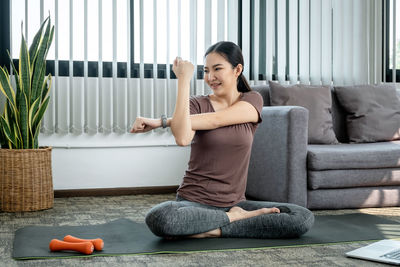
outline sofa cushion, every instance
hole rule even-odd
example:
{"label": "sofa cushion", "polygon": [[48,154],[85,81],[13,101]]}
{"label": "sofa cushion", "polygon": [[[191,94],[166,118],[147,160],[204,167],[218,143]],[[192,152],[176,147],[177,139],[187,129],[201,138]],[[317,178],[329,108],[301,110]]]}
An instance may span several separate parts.
{"label": "sofa cushion", "polygon": [[374,186],[387,186],[396,185],[400,186],[400,168],[381,168],[377,169],[355,169],[333,170],[309,171],[307,175],[308,183],[308,188],[313,190],[320,189],[345,188],[357,187]]}
{"label": "sofa cushion", "polygon": [[390,142],[362,143],[327,145],[308,145],[307,160],[308,169],[311,170],[360,169],[383,168],[391,168],[400,167],[400,141],[394,141]]}
{"label": "sofa cushion", "polygon": [[252,90],[259,92],[263,98],[264,107],[265,106],[269,106],[271,105],[270,100],[270,92],[269,85],[255,85],[251,86]]}
{"label": "sofa cushion", "polygon": [[333,144],[338,143],[333,128],[331,110],[332,105],[331,90],[329,86],[320,86],[304,85],[298,84],[286,86],[281,85],[275,82],[269,81],[270,91],[270,97],[271,105],[278,106],[286,105],[293,106],[301,106],[309,110],[308,133],[308,143],[313,144]]}
{"label": "sofa cushion", "polygon": [[350,142],[360,143],[365,142],[390,141],[400,139],[400,103],[396,93],[396,88],[394,84],[384,84],[380,85],[368,85],[346,86],[335,86],[335,90],[338,100],[345,109],[347,113],[347,129]]}
{"label": "sofa cushion", "polygon": [[307,207],[310,209],[340,209],[351,208],[386,207],[400,206],[400,198],[399,196],[400,186],[380,186],[378,187],[363,187],[340,189],[307,190]]}
{"label": "sofa cushion", "polygon": [[[347,143],[349,142],[347,134],[346,113],[344,109],[340,104],[334,91],[333,85],[331,88],[332,108],[331,110],[333,126],[333,130],[338,141],[342,143]],[[263,98],[264,102],[264,106],[271,106],[270,97],[270,90],[269,85],[262,84],[260,85],[252,85],[251,88],[261,94]],[[400,95],[400,89],[398,93]]]}

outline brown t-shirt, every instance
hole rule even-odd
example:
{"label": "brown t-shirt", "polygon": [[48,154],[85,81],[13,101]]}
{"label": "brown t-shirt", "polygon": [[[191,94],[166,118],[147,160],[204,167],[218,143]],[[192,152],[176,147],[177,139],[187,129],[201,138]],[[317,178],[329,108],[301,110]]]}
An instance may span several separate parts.
{"label": "brown t-shirt", "polygon": [[[257,92],[251,91],[242,94],[239,101],[244,101],[248,102],[254,106],[258,112],[259,118],[258,123],[246,123],[227,126],[211,130],[197,130],[191,144],[191,149],[190,160],[182,182],[177,192],[182,197],[191,201],[219,207],[227,207],[232,206],[245,199],[245,193],[250,155],[254,134],[257,127],[261,120],[261,112],[263,105],[263,101],[262,96]],[[190,98],[190,113],[193,114],[215,112],[208,96],[196,96]]]}

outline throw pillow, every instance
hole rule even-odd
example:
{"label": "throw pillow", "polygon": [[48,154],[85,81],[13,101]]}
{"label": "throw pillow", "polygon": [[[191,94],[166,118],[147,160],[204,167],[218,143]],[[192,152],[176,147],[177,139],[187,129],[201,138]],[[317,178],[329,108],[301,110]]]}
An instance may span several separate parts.
{"label": "throw pillow", "polygon": [[400,139],[400,102],[397,96],[395,84],[382,84],[380,85],[368,85],[346,86],[335,86],[335,92],[340,103],[347,112],[347,126],[349,141],[355,143],[386,141],[390,141]]}
{"label": "throw pillow", "polygon": [[331,91],[329,86],[317,86],[296,84],[287,86],[281,85],[275,82],[269,81],[271,101],[271,105],[284,105],[301,106],[309,110],[308,135],[308,143],[313,144],[333,144],[338,143],[333,128],[331,109],[332,106]]}

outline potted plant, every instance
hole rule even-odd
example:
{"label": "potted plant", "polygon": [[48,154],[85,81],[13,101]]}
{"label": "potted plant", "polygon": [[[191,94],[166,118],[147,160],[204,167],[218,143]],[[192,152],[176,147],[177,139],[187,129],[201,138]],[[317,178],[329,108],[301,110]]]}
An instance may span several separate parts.
{"label": "potted plant", "polygon": [[43,116],[48,106],[50,97],[49,93],[51,86],[51,74],[45,75],[46,67],[46,58],[53,38],[54,30],[49,17],[42,24],[35,36],[29,49],[22,33],[22,36],[18,68],[14,66],[12,59],[9,53],[15,81],[15,88],[13,88],[7,68],[0,66],[0,90],[6,100],[0,120],[0,209],[4,211],[29,211],[47,209],[53,207],[54,196],[51,165],[51,147],[38,147],[38,137]]}

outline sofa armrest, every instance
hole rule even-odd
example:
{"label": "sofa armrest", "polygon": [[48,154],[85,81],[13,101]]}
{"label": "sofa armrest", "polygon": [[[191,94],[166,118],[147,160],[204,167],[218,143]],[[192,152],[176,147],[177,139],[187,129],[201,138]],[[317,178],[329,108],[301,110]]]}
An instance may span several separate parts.
{"label": "sofa armrest", "polygon": [[285,202],[294,203],[306,207],[307,201],[307,175],[306,164],[308,133],[308,110],[302,107],[294,106],[264,106],[262,112],[262,117],[263,121],[256,131],[253,142],[247,181],[246,195],[250,198],[267,201]]}

